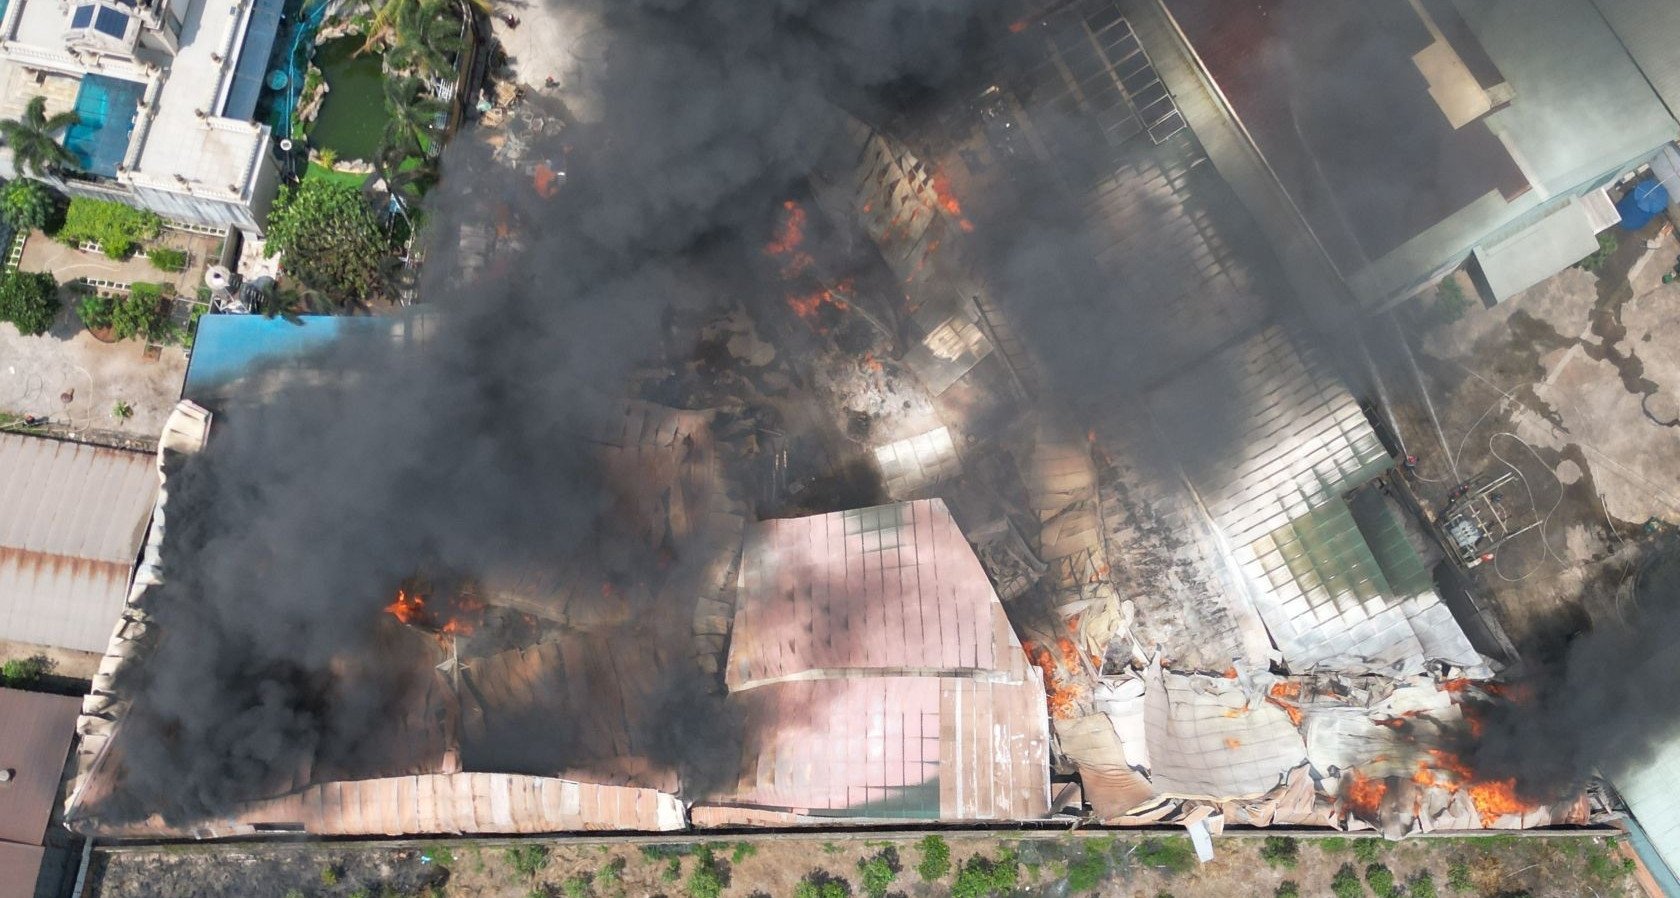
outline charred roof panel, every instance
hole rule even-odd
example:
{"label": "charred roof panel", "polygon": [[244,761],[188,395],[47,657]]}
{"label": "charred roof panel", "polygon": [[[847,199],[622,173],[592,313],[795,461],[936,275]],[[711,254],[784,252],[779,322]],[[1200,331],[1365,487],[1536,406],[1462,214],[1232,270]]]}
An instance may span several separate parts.
{"label": "charred roof panel", "polygon": [[158,485],[152,458],[149,454],[18,435],[0,435],[0,638],[93,652],[103,651],[120,610]]}

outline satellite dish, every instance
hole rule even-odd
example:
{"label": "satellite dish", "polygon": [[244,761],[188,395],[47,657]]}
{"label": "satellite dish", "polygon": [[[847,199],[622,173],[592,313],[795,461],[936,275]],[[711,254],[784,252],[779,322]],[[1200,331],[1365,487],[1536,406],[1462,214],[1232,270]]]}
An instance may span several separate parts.
{"label": "satellite dish", "polygon": [[213,290],[220,290],[227,289],[232,283],[232,272],[225,266],[219,264],[208,267],[205,273],[204,278],[206,285]]}

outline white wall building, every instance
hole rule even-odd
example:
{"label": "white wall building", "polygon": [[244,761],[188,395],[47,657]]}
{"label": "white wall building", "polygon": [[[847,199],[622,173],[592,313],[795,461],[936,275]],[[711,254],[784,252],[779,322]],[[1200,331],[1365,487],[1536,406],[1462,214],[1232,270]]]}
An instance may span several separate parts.
{"label": "white wall building", "polygon": [[[46,97],[48,115],[74,108],[82,120],[62,137],[80,161],[79,170],[62,180],[67,193],[124,201],[177,221],[260,234],[278,185],[278,167],[270,151],[271,128],[252,120],[280,18],[280,0],[11,0],[0,4],[0,118],[16,118],[34,95]],[[0,150],[0,172],[12,173],[11,152]]]}

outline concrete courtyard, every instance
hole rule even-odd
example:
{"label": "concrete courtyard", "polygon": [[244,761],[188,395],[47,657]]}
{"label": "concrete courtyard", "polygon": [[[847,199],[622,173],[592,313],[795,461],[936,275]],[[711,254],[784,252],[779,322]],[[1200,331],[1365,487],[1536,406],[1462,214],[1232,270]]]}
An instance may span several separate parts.
{"label": "concrete courtyard", "polygon": [[[1671,229],[1656,225],[1634,235],[1619,231],[1619,249],[1599,272],[1571,267],[1491,309],[1475,303],[1457,319],[1427,309],[1434,296],[1380,326],[1371,342],[1390,404],[1407,450],[1420,458],[1412,486],[1427,507],[1441,508],[1452,488],[1474,476],[1516,471],[1515,501],[1532,506],[1544,523],[1501,548],[1494,563],[1475,569],[1472,579],[1494,598],[1507,631],[1519,646],[1540,644],[1578,627],[1583,615],[1621,614],[1625,581],[1648,521],[1680,525],[1680,283],[1662,284],[1680,252]],[[1414,367],[1403,350],[1383,351],[1383,335],[1395,347],[1403,336],[1413,349]]]}
{"label": "concrete courtyard", "polygon": [[[22,336],[12,324],[0,322],[0,411],[23,415],[43,415],[51,420],[53,432],[105,442],[155,442],[170,410],[179,399],[187,365],[186,355],[179,346],[165,346],[157,358],[147,358],[143,343],[133,340],[110,344],[99,342],[83,327],[67,301],[49,333],[36,337]],[[112,413],[119,401],[127,403],[134,412],[124,421]]]}

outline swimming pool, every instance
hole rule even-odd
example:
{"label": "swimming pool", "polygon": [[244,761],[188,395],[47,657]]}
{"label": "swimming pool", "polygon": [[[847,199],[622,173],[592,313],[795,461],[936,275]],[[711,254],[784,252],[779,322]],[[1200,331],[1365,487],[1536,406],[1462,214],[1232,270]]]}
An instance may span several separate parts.
{"label": "swimming pool", "polygon": [[78,123],[67,130],[64,144],[77,158],[80,168],[89,173],[106,177],[114,177],[117,165],[121,163],[127,151],[137,109],[145,89],[141,83],[97,75],[87,75],[82,80],[74,107],[79,119]]}

